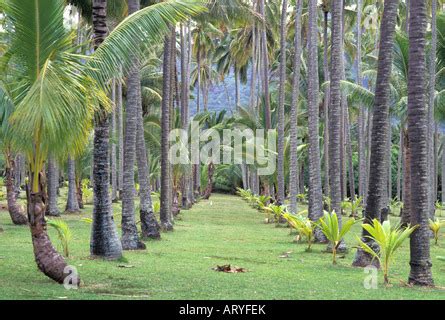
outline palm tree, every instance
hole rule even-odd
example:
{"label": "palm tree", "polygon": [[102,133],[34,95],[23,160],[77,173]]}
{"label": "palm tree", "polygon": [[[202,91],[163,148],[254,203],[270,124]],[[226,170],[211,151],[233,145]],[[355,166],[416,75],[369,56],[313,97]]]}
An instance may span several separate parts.
{"label": "palm tree", "polygon": [[285,112],[284,108],[285,98],[286,72],[286,49],[287,27],[286,23],[287,19],[287,0],[283,0],[282,7],[280,29],[280,60],[279,75],[280,79],[279,88],[278,122],[278,156],[277,179],[278,190],[277,199],[277,204],[281,206],[284,202],[285,196],[284,167],[284,138]]}
{"label": "palm tree", "polygon": [[164,230],[169,231],[173,230],[173,227],[171,219],[171,202],[172,195],[169,153],[169,140],[168,140],[170,129],[170,119],[171,115],[170,108],[170,100],[172,95],[171,80],[172,69],[171,60],[172,51],[173,51],[171,38],[166,36],[164,43],[163,74],[162,114],[161,119],[161,196],[160,200],[161,204],[160,214],[161,226]]}
{"label": "palm tree", "polygon": [[[109,192],[110,178],[109,171],[109,118],[105,115],[96,118],[94,129],[93,156],[93,181],[94,199],[93,220],[90,247],[90,252],[92,256],[97,256],[104,257],[108,259],[119,259],[122,255],[122,246],[119,240],[116,227],[113,219],[111,207],[111,200]],[[96,51],[103,42],[108,34],[107,25],[107,0],[93,0],[92,12],[93,20],[94,48]]]}
{"label": "palm tree", "polygon": [[[343,1],[334,1],[331,5],[332,18],[331,39],[332,43],[331,50],[330,96],[329,117],[329,122],[328,126],[330,131],[329,138],[329,184],[331,204],[333,210],[338,213],[341,212],[340,204],[341,200],[341,184],[340,177],[341,173],[340,154],[341,140],[340,142],[341,126],[341,101],[340,84],[342,72],[341,69],[343,57],[341,55],[341,46],[343,45],[342,38],[342,19]],[[341,220],[341,215],[339,215],[339,223]],[[314,58],[318,57],[315,53]],[[316,132],[318,137],[318,130]]]}
{"label": "palm tree", "polygon": [[428,150],[427,146],[428,128],[428,116],[426,108],[425,87],[426,64],[425,60],[426,32],[427,22],[426,1],[418,0],[410,0],[409,37],[408,106],[408,133],[411,146],[411,177],[417,177],[411,180],[411,224],[420,226],[410,237],[410,268],[409,283],[414,285],[429,286],[433,285],[433,280],[431,270],[430,247],[428,220],[430,216],[430,211],[428,191],[429,180],[428,169]]}
{"label": "palm tree", "polygon": [[67,202],[65,212],[68,213],[79,213],[80,209],[77,194],[77,190],[75,168],[75,160],[70,156],[68,156],[67,166],[68,168],[68,189]]}
{"label": "palm tree", "polygon": [[290,123],[290,165],[289,163],[290,171],[289,187],[290,195],[290,210],[293,214],[297,212],[297,202],[298,178],[298,156],[297,158],[298,142],[297,130],[298,124],[298,112],[300,77],[302,43],[301,38],[301,30],[302,0],[298,0],[296,4],[295,13],[295,31],[294,48],[293,73],[292,96]]}
{"label": "palm tree", "polygon": [[266,21],[265,4],[265,0],[259,0],[259,13],[262,18],[262,25],[260,30],[261,46],[261,81],[263,88],[263,92],[265,103],[264,103],[266,130],[271,129],[270,103],[269,88],[269,62],[267,44],[267,28]]}
{"label": "palm tree", "polygon": [[[368,186],[368,191],[365,212],[365,222],[369,224],[375,218],[379,219],[384,206],[384,202],[387,197],[386,190],[386,183],[388,156],[387,148],[388,144],[389,118],[390,86],[390,80],[393,57],[393,48],[398,4],[398,0],[385,0],[383,15],[380,28],[380,38],[377,76],[375,92],[373,115],[371,148],[370,161],[370,170]],[[370,265],[372,261],[372,257],[359,248],[354,260],[353,265],[363,267]],[[365,230],[363,229],[362,240],[368,243],[372,248],[374,244],[370,243],[369,239]]]}
{"label": "palm tree", "polygon": [[[322,197],[321,180],[320,151],[318,134],[319,130],[319,108],[318,97],[319,91],[318,68],[318,48],[317,3],[314,1],[310,1],[309,6],[308,45],[308,97],[308,118],[309,140],[309,218],[313,221],[318,221],[323,215]],[[324,240],[318,231],[316,235],[317,240]]]}
{"label": "palm tree", "polygon": [[54,157],[49,156],[47,164],[47,200],[46,215],[51,216],[59,216],[60,212],[57,205],[57,196],[58,180],[58,176],[57,172],[58,170],[56,162]]}
{"label": "palm tree", "polygon": [[[122,246],[124,250],[132,250],[145,249],[145,246],[139,239],[135,218],[134,189],[135,191],[134,171],[136,155],[136,139],[138,123],[138,113],[141,108],[141,100],[140,91],[141,81],[139,69],[141,65],[134,59],[132,68],[127,78],[127,98],[124,143],[123,185],[122,194]],[[130,15],[140,9],[139,0],[128,0],[128,14]]]}

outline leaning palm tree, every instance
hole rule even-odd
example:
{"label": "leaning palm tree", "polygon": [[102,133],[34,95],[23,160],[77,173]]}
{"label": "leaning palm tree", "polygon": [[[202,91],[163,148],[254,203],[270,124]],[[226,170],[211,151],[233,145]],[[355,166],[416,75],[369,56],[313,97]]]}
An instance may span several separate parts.
{"label": "leaning palm tree", "polygon": [[[385,0],[384,10],[380,28],[380,44],[373,114],[370,169],[368,188],[368,194],[366,202],[365,215],[365,223],[370,224],[374,218],[379,218],[386,195],[385,183],[386,183],[388,156],[387,147],[389,124],[390,81],[392,62],[392,57],[398,4],[398,0]],[[359,248],[352,265],[364,267],[371,264],[372,260],[372,256]],[[367,238],[367,231],[363,229],[363,242],[373,241]]]}
{"label": "leaning palm tree", "polygon": [[[119,74],[120,68],[127,73],[131,62],[131,54],[141,57],[144,53],[144,47],[139,44],[158,40],[168,32],[168,24],[186,18],[187,14],[198,12],[201,7],[191,3],[173,2],[161,3],[145,9],[127,19],[115,31],[89,59],[88,63],[82,64],[80,56],[73,51],[73,34],[63,27],[64,0],[18,1],[7,0],[0,3],[4,12],[13,27],[5,31],[11,39],[11,44],[7,54],[2,57],[2,66],[14,84],[16,89],[12,91],[9,98],[13,102],[14,110],[10,117],[10,121],[14,146],[26,155],[29,166],[29,182],[27,187],[28,207],[28,214],[36,262],[40,270],[52,279],[60,283],[64,281],[66,264],[65,260],[53,247],[46,231],[43,168],[49,154],[56,156],[71,154],[75,155],[85,146],[95,113],[99,123],[104,123],[108,117],[105,112],[110,110],[110,103],[104,90],[114,74]],[[116,232],[110,216],[109,201],[105,201],[100,205],[101,213],[96,209],[93,217],[92,254],[112,253],[112,257],[121,256],[120,241],[113,242],[113,236]],[[101,177],[100,173],[107,173],[108,166],[102,162],[95,161],[96,176],[102,180],[95,180],[96,198],[109,199],[107,177]],[[107,33],[104,22],[106,1],[94,0],[96,35],[102,36]],[[106,138],[107,126],[99,127],[100,134],[95,136],[95,143],[100,146],[101,156],[109,151],[103,149],[102,140]],[[99,184],[104,190],[96,189]],[[102,42],[103,36],[96,44]],[[105,191],[104,180],[107,184]]]}
{"label": "leaning palm tree", "polygon": [[411,149],[411,176],[417,178],[411,180],[411,224],[420,226],[412,234],[410,240],[410,267],[409,284],[428,286],[434,285],[431,270],[429,231],[429,193],[428,156],[427,139],[428,127],[425,92],[425,86],[426,64],[425,60],[426,34],[426,2],[421,0],[411,0],[410,5],[409,32],[409,44],[408,99],[408,132]]}

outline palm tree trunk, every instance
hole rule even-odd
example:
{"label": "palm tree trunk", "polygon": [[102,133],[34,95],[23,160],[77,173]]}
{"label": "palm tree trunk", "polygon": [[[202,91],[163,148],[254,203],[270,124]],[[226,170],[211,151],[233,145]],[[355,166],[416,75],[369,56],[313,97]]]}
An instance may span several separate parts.
{"label": "palm tree trunk", "polygon": [[[117,230],[113,220],[110,195],[109,192],[109,141],[110,137],[109,130],[109,120],[107,116],[101,115],[95,123],[94,138],[93,165],[93,180],[94,202],[92,231],[90,245],[90,251],[92,256],[98,256],[110,259],[119,259],[122,255],[122,247],[118,237]],[[93,24],[94,44],[95,50],[103,42],[108,32],[107,27],[106,16],[107,0],[93,0]]]}
{"label": "palm tree trunk", "polygon": [[[138,121],[138,113],[141,106],[141,98],[139,94],[140,90],[140,75],[139,71],[140,65],[134,58],[132,68],[129,73],[127,79],[127,97],[124,144],[124,163],[123,182],[122,205],[122,248],[125,250],[132,250],[145,249],[145,245],[140,241],[136,224],[135,219],[134,188],[135,189],[134,173],[136,154],[136,140]],[[128,7],[130,15],[139,10],[140,5],[138,0],[129,0]]]}
{"label": "palm tree trunk", "polygon": [[[383,15],[380,30],[380,39],[377,76],[374,106],[372,120],[372,135],[370,161],[370,169],[368,191],[365,213],[365,219],[366,223],[371,223],[374,218],[379,219],[384,205],[384,199],[387,198],[387,182],[386,178],[387,172],[388,154],[387,150],[389,125],[389,102],[390,96],[389,83],[391,74],[393,42],[394,38],[398,4],[398,0],[385,0]],[[359,249],[353,262],[353,266],[362,267],[375,263],[370,255]],[[363,229],[362,236],[362,240],[375,248],[375,243],[370,241],[365,230]]]}
{"label": "palm tree trunk", "polygon": [[[309,7],[308,46],[308,114],[309,144],[309,218],[313,221],[318,221],[323,214],[321,177],[320,156],[320,151],[318,134],[319,130],[319,107],[318,98],[319,92],[318,69],[318,48],[317,3],[311,0]],[[319,241],[325,240],[318,228],[315,234],[315,239]]]}
{"label": "palm tree trunk", "polygon": [[65,212],[68,213],[79,213],[80,209],[77,196],[76,184],[75,167],[75,160],[70,156],[68,156],[68,164],[67,162],[68,170],[68,189],[67,202]]}
{"label": "palm tree trunk", "polygon": [[437,0],[431,0],[431,10],[432,14],[431,21],[431,30],[432,34],[430,56],[429,75],[430,73],[429,86],[428,118],[428,133],[427,137],[428,155],[429,181],[431,182],[429,185],[429,193],[430,217],[434,219],[435,213],[435,203],[436,199],[435,194],[435,156],[434,158],[435,150],[434,146],[435,144],[435,127],[434,110],[436,75],[436,61],[437,39],[436,12],[437,10]]}
{"label": "palm tree trunk", "polygon": [[24,225],[28,224],[28,219],[26,215],[23,207],[18,204],[15,189],[14,187],[15,183],[15,164],[14,157],[8,151],[6,158],[5,176],[6,182],[5,180],[7,196],[8,211],[10,215],[12,222],[16,225]]}
{"label": "palm tree trunk", "polygon": [[201,67],[202,69],[201,63],[202,65],[201,56],[201,51],[199,46],[198,45],[197,56],[197,99],[197,106],[196,113],[198,113],[200,112],[201,94]]}
{"label": "palm tree trunk", "polygon": [[261,78],[262,76],[263,93],[265,101],[264,112],[265,118],[265,122],[266,130],[271,129],[270,101],[269,90],[269,62],[267,44],[266,25],[265,4],[265,0],[259,0],[259,4],[260,14],[263,20],[261,31],[261,51],[262,73]]}
{"label": "palm tree trunk", "polygon": [[172,194],[170,168],[171,166],[169,159],[169,142],[168,138],[170,130],[170,120],[171,112],[170,108],[171,90],[171,58],[172,50],[171,46],[172,42],[170,37],[166,37],[164,43],[163,74],[163,85],[161,125],[161,195],[160,199],[161,207],[160,212],[161,228],[167,231],[173,230],[173,227],[171,219],[171,200]]}
{"label": "palm tree trunk", "polygon": [[51,216],[59,216],[60,212],[57,206],[57,200],[58,176],[57,172],[58,170],[55,159],[51,156],[49,156],[47,164],[47,189],[48,201],[46,209],[46,215]]}
{"label": "palm tree trunk", "polygon": [[442,134],[442,158],[441,183],[441,198],[442,204],[445,204],[445,134]]}
{"label": "palm tree trunk", "polygon": [[413,285],[429,286],[433,285],[433,280],[431,270],[430,248],[428,218],[430,217],[430,209],[428,191],[429,180],[428,169],[428,115],[425,105],[425,82],[426,68],[425,55],[427,18],[426,9],[426,1],[420,0],[411,0],[409,26],[409,60],[408,83],[408,132],[411,149],[411,176],[416,178],[411,180],[411,225],[420,225],[412,234],[410,238],[410,268],[409,283]]}
{"label": "palm tree trunk", "polygon": [[[63,283],[68,274],[65,273],[67,265],[63,257],[56,251],[51,242],[47,233],[45,214],[45,205],[46,199],[43,172],[41,172],[37,175],[38,181],[34,183],[35,172],[30,172],[30,180],[27,186],[27,192],[28,206],[27,210],[29,223],[31,231],[34,255],[36,263],[40,271],[50,278],[59,283]],[[77,278],[75,284],[79,285],[81,279]],[[31,188],[37,184],[37,190]]]}
{"label": "palm tree trunk", "polygon": [[[110,130],[112,139],[111,140],[111,186],[112,190],[111,195],[112,202],[117,202],[118,198],[117,189],[118,191],[117,166],[116,140],[116,134],[117,130],[116,129],[117,125],[116,120],[116,108],[114,108],[111,114],[111,126]],[[111,100],[116,107],[116,81],[114,78],[112,81],[111,96]]]}
{"label": "palm tree trunk", "polygon": [[[365,188],[366,163],[365,142],[365,111],[363,106],[359,106],[358,127],[358,146],[359,168],[359,180],[358,182],[359,196],[363,197]],[[362,0],[357,0],[357,39],[356,78],[357,84],[361,86],[363,84],[362,75],[362,66],[361,62],[362,56],[361,44],[362,30],[361,24],[362,16]]]}
{"label": "palm tree trunk", "polygon": [[[323,148],[324,166],[324,192],[326,196],[330,195],[329,184],[329,111],[330,89],[327,85],[325,89],[324,104],[324,139]],[[329,73],[328,56],[328,50],[329,46],[328,41],[328,12],[327,10],[323,12],[324,14],[324,21],[323,25],[324,33],[323,37],[324,45],[323,66],[324,80],[325,82],[329,81],[330,77]]]}
{"label": "palm tree trunk", "polygon": [[116,105],[117,111],[117,121],[118,143],[118,180],[119,198],[122,199],[123,181],[123,174],[124,152],[124,124],[123,126],[124,120],[123,113],[122,86],[122,82],[119,80],[117,83],[117,107]]}
{"label": "palm tree trunk", "polygon": [[215,169],[215,167],[213,163],[209,163],[208,167],[207,180],[207,185],[205,190],[203,194],[203,198],[204,200],[208,200],[210,197],[212,192],[213,186],[213,177]]}
{"label": "palm tree trunk", "polygon": [[294,46],[293,75],[292,98],[290,121],[290,175],[289,179],[290,201],[290,209],[291,213],[297,213],[298,175],[298,158],[297,154],[298,146],[298,137],[297,133],[298,123],[298,112],[300,77],[302,44],[301,37],[301,26],[302,4],[302,0],[297,0],[295,11],[295,31]]}
{"label": "palm tree trunk", "polygon": [[402,140],[404,139],[403,128],[401,124],[400,126],[400,132],[399,145],[399,149],[397,167],[397,197],[398,201],[402,201],[401,194],[401,186],[402,176],[402,172],[403,150],[404,141]]}
{"label": "palm tree trunk", "polygon": [[[340,82],[342,77],[342,68],[343,64],[342,49],[343,42],[342,31],[342,19],[343,1],[334,1],[332,4],[332,28],[331,64],[331,71],[330,76],[331,80],[330,87],[329,127],[330,134],[329,145],[329,173],[331,208],[337,212],[339,219],[341,210],[340,204],[341,200],[341,149],[341,124],[342,122]],[[317,130],[314,134],[318,133]]]}
{"label": "palm tree trunk", "polygon": [[287,18],[287,11],[288,1],[284,0],[282,2],[282,7],[280,29],[280,55],[279,78],[279,93],[278,116],[278,156],[277,179],[277,204],[280,205],[284,204],[285,196],[284,157],[285,114],[284,106],[285,102],[286,69],[286,44],[287,30],[286,26]]}
{"label": "palm tree trunk", "polygon": [[[136,155],[138,167],[139,194],[140,198],[140,216],[142,236],[143,239],[160,239],[160,226],[154,214],[153,210],[150,185],[150,175],[148,163],[147,152],[144,136],[143,115],[142,104],[139,103],[137,115],[137,126],[136,149]],[[140,86],[138,86],[139,102],[140,100]]]}
{"label": "palm tree trunk", "polygon": [[404,183],[402,196],[403,200],[403,206],[401,210],[401,225],[405,227],[410,224],[411,220],[411,174],[410,170],[411,162],[411,148],[409,138],[407,131],[403,127],[403,139],[404,143],[403,150],[403,159],[404,157],[403,166],[403,178],[404,176],[403,185]]}

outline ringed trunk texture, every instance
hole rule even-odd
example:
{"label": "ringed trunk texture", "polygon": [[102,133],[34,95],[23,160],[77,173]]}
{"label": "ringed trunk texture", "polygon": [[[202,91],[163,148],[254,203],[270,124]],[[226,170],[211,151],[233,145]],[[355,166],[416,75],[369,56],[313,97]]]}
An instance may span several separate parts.
{"label": "ringed trunk texture", "polygon": [[411,268],[408,282],[413,285],[430,286],[434,284],[431,271],[430,246],[430,241],[428,220],[430,216],[429,176],[428,155],[428,116],[426,108],[425,87],[426,66],[425,57],[427,18],[426,0],[411,0],[410,5],[409,34],[409,60],[408,83],[408,133],[410,141],[411,151],[411,224],[420,226],[412,234],[410,238],[410,264]]}
{"label": "ringed trunk texture", "polygon": [[[35,260],[39,270],[45,274],[46,276],[59,283],[62,284],[67,276],[69,275],[66,271],[67,264],[62,256],[54,248],[47,233],[45,217],[45,200],[43,180],[45,180],[40,172],[39,177],[39,188],[38,192],[32,192],[30,187],[32,184],[32,178],[28,187],[27,187],[28,209],[27,207],[28,217],[31,233]],[[81,282],[77,276],[76,282],[71,284],[77,285]],[[31,173],[30,177],[34,177],[34,173]]]}
{"label": "ringed trunk texture", "polygon": [[[128,75],[127,80],[127,98],[124,145],[124,164],[122,202],[122,248],[125,250],[134,250],[145,249],[145,245],[140,241],[136,224],[135,217],[134,190],[135,190],[134,171],[136,155],[136,141],[139,109],[141,108],[140,85],[140,75],[139,71],[140,65],[138,61],[133,59],[133,66]],[[136,12],[139,8],[139,0],[130,0],[128,4],[129,6],[129,14]]]}
{"label": "ringed trunk texture", "polygon": [[302,0],[298,0],[295,9],[296,13],[295,26],[294,51],[295,50],[293,63],[294,71],[293,77],[292,96],[291,114],[290,135],[290,174],[289,178],[290,202],[290,211],[293,213],[297,213],[298,176],[298,158],[297,154],[298,146],[298,114],[299,92],[300,79],[301,57],[302,46],[301,43],[301,26],[302,4]]}
{"label": "ringed trunk texture", "polygon": [[[320,154],[319,140],[318,136],[319,128],[319,109],[318,96],[319,92],[318,71],[318,56],[317,52],[318,48],[317,23],[317,2],[311,1],[309,5],[309,17],[308,54],[308,116],[309,140],[309,214],[309,218],[313,221],[318,221],[323,214],[322,192],[321,179]],[[320,230],[316,228],[315,239],[324,243],[325,239]]]}
{"label": "ringed trunk texture", "polygon": [[68,188],[67,203],[65,212],[68,213],[79,213],[80,209],[78,199],[78,194],[76,188],[75,167],[75,163],[74,159],[70,156],[68,158]]}
{"label": "ringed trunk texture", "polygon": [[[385,0],[383,15],[380,30],[381,35],[379,48],[377,77],[375,93],[374,109],[372,119],[371,153],[370,156],[370,170],[367,197],[365,211],[365,223],[371,223],[374,218],[380,219],[381,211],[384,207],[387,197],[387,167],[389,159],[387,150],[389,129],[390,80],[392,64],[392,55],[398,4],[398,0]],[[352,265],[358,267],[364,267],[375,262],[369,254],[360,249],[358,249]],[[362,240],[369,244],[374,248],[376,246],[367,236],[368,234],[363,228],[362,233]]]}
{"label": "ringed trunk texture", "polygon": [[169,149],[169,142],[168,138],[170,129],[170,100],[172,95],[171,92],[171,53],[172,55],[171,41],[170,37],[166,37],[164,43],[163,74],[163,91],[161,123],[161,194],[160,198],[161,206],[160,212],[161,228],[167,231],[173,231],[173,225],[171,219],[171,202],[172,193],[170,172]]}
{"label": "ringed trunk texture", "polygon": [[59,216],[60,212],[57,205],[57,199],[58,179],[58,175],[57,173],[58,169],[54,158],[50,156],[47,162],[47,185],[48,203],[46,207],[46,215],[51,216]]}
{"label": "ringed trunk texture", "polygon": [[5,169],[7,198],[8,209],[12,222],[16,225],[24,225],[28,224],[28,219],[26,215],[23,207],[18,204],[15,189],[15,162],[12,156],[8,155],[8,164]]}
{"label": "ringed trunk texture", "polygon": [[[116,227],[113,218],[111,204],[111,198],[109,192],[110,179],[109,156],[109,144],[110,134],[109,129],[110,125],[108,116],[99,114],[95,122],[94,135],[93,166],[93,180],[94,202],[92,231],[90,245],[90,252],[92,256],[97,256],[109,259],[118,259],[122,257],[122,246],[119,240]],[[106,20],[107,0],[93,0],[93,23],[94,45],[95,50],[103,42],[108,32]]]}

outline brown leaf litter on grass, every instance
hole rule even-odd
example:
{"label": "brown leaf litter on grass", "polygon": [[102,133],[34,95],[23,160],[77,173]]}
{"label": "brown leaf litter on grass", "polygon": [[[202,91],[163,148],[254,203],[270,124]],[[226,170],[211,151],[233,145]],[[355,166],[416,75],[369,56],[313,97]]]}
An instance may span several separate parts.
{"label": "brown leaf litter on grass", "polygon": [[228,265],[224,265],[220,266],[218,265],[215,267],[211,269],[218,272],[231,273],[244,273],[248,271],[244,268],[233,266],[233,268],[230,264]]}

